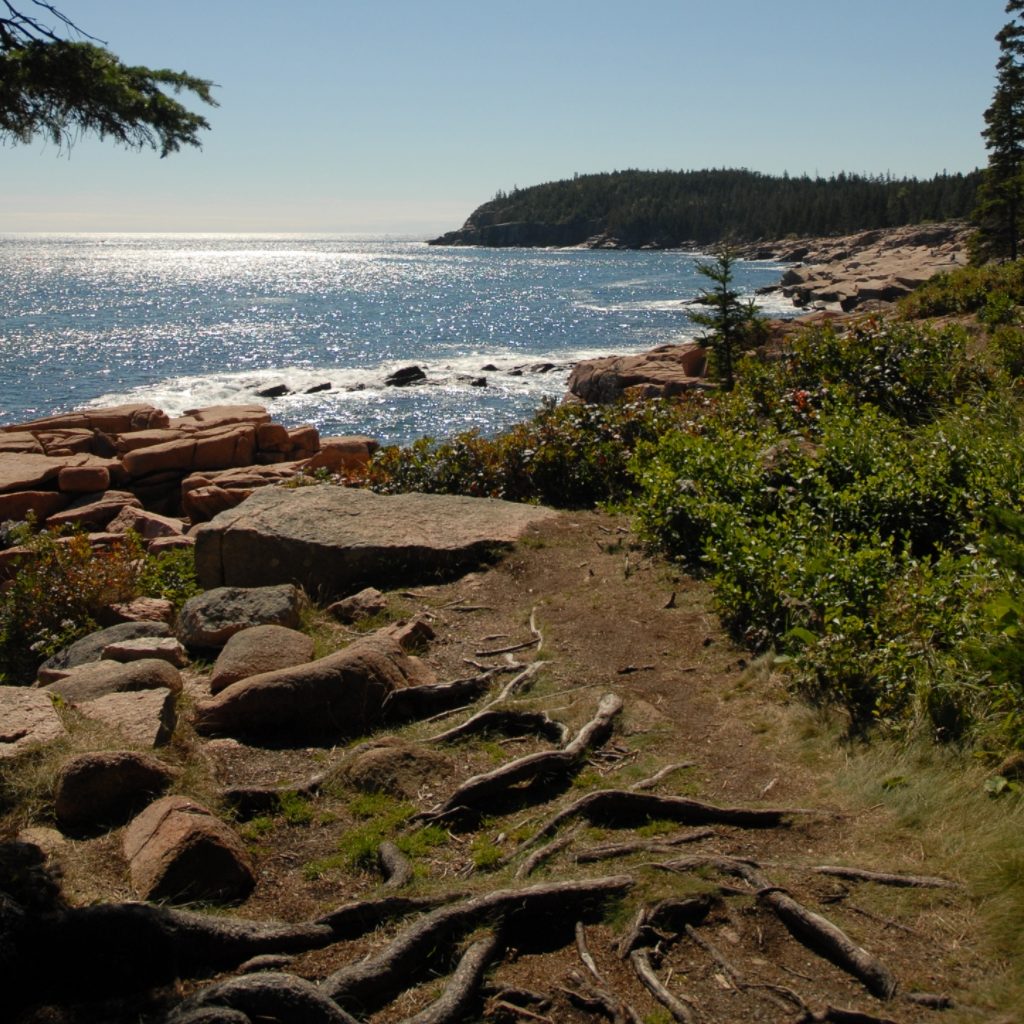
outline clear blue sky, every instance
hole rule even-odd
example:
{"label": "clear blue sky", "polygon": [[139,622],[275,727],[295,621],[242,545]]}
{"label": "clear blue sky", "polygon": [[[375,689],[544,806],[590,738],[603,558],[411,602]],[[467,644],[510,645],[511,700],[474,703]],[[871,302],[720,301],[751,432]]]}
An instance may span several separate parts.
{"label": "clear blue sky", "polygon": [[827,175],[840,171],[919,176],[974,169],[987,161],[979,131],[994,86],[995,34],[1006,19],[1003,0],[515,0],[161,0],[55,0],[65,13],[128,62],[184,70],[216,81],[220,107],[211,111],[203,149],[161,158],[86,139],[64,154],[42,142],[0,149],[0,231],[148,230],[437,232],[454,227],[496,191],[589,172],[628,168],[744,167],[764,172]]}

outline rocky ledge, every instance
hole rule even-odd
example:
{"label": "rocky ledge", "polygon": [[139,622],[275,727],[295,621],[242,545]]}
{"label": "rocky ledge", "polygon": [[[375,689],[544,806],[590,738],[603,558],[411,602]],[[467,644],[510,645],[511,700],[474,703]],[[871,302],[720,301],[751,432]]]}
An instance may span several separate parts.
{"label": "rocky ledge", "polygon": [[967,244],[972,228],[962,222],[945,223],[868,231],[842,237],[810,239],[789,239],[773,243],[744,246],[739,253],[748,259],[772,259],[796,264],[783,273],[779,286],[765,291],[779,291],[799,307],[849,312],[869,304],[878,309],[908,294],[936,274],[964,265],[968,259]]}
{"label": "rocky ledge", "polygon": [[[150,550],[193,544],[187,529],[239,504],[256,489],[320,469],[339,474],[353,473],[366,464],[379,443],[372,438],[360,436],[321,438],[313,425],[288,428],[273,421],[265,408],[257,405],[221,406],[193,410],[176,419],[147,404],[80,411],[0,428],[0,522],[24,520],[31,516],[41,527],[78,526],[88,531],[95,546],[113,543],[131,529],[142,536]],[[17,565],[19,548],[0,551],[0,571]]]}

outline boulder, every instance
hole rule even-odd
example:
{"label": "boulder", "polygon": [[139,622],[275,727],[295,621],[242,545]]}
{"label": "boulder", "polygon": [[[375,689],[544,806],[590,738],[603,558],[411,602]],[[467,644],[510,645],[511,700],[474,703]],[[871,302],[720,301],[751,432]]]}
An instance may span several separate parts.
{"label": "boulder", "polygon": [[191,598],[184,604],[179,615],[178,631],[182,642],[190,649],[222,648],[233,635],[247,628],[260,625],[278,625],[294,629],[298,626],[304,597],[300,590],[288,583],[276,586],[256,587],[215,587]]}
{"label": "boulder", "polygon": [[0,493],[52,489],[46,485],[55,484],[60,471],[68,465],[76,465],[83,457],[54,458],[44,455],[29,453],[7,453],[0,460]]}
{"label": "boulder", "polygon": [[63,828],[89,828],[107,825],[119,825],[167,787],[174,776],[173,771],[154,757],[134,751],[110,751],[83,754],[73,758],[62,767],[55,787],[54,806],[57,819]]}
{"label": "boulder", "polygon": [[709,383],[703,377],[706,365],[706,350],[695,342],[681,345],[664,345],[638,355],[612,356],[583,361],[577,364],[571,374],[567,386],[570,394],[584,401],[594,403],[609,403],[619,400],[628,388],[642,386],[662,397],[669,397],[690,390],[708,387]]}
{"label": "boulder", "polygon": [[258,425],[256,437],[258,450],[263,451],[288,452],[292,446],[288,431],[283,425],[274,422]]}
{"label": "boulder", "polygon": [[123,845],[133,887],[140,898],[151,900],[186,901],[204,900],[233,901],[243,899],[255,885],[253,866],[238,835],[203,806],[183,796],[169,796],[156,801],[139,814],[125,830]]}
{"label": "boulder", "polygon": [[39,454],[45,454],[42,446],[36,437],[31,432],[11,432],[7,433],[0,433],[0,453]]}
{"label": "boulder", "polygon": [[85,717],[98,722],[117,732],[129,742],[142,747],[152,748],[168,743],[176,724],[175,696],[170,689],[158,688],[129,692],[115,692],[76,705],[77,710]]}
{"label": "boulder", "polygon": [[372,456],[379,449],[379,443],[373,438],[362,436],[324,438],[320,442],[320,451],[306,462],[306,468],[311,470],[325,468],[331,472],[350,472],[364,468],[369,462]]}
{"label": "boulder", "polygon": [[74,525],[90,531],[103,531],[112,520],[126,507],[142,508],[142,504],[136,496],[128,492],[111,490],[86,500],[73,501],[66,509],[48,517],[46,525],[52,528],[68,525]]}
{"label": "boulder", "polygon": [[160,515],[134,506],[126,506],[107,524],[107,531],[113,533],[124,533],[132,530],[146,540],[152,540],[160,537],[181,536],[185,533],[185,525],[181,519]]}
{"label": "boulder", "polygon": [[63,676],[69,669],[100,660],[104,648],[111,643],[145,636],[149,637],[170,636],[171,632],[166,622],[149,620],[124,622],[92,633],[78,640],[49,658],[39,669],[38,678],[41,683],[51,682]]}
{"label": "boulder", "polygon": [[263,405],[241,405],[215,406],[187,411],[183,416],[170,421],[170,426],[176,429],[186,431],[204,431],[214,427],[241,424],[250,424],[255,427],[270,422],[271,416]]}
{"label": "boulder", "polygon": [[215,485],[194,487],[187,491],[182,500],[182,511],[195,523],[208,521],[220,513],[236,506],[246,499],[253,491],[246,489],[228,489]]}
{"label": "boulder", "polygon": [[330,605],[327,610],[342,623],[350,624],[380,613],[386,610],[388,606],[387,599],[383,593],[375,588],[370,587]]}
{"label": "boulder", "polygon": [[169,625],[173,620],[175,612],[173,603],[166,599],[139,597],[126,602],[111,605],[99,612],[98,619],[102,625],[109,626],[126,623],[145,622],[163,623]]}
{"label": "boulder", "polygon": [[280,740],[336,740],[341,737],[364,734],[381,724],[385,700],[392,691],[432,678],[421,661],[404,653],[394,640],[377,634],[359,640],[341,651],[307,664],[254,676],[232,684],[196,709],[194,724],[197,732]]}
{"label": "boulder", "polygon": [[169,536],[157,537],[149,541],[146,546],[147,552],[154,555],[175,549],[188,548],[193,548],[195,545],[195,538],[187,535]]}
{"label": "boulder", "polygon": [[41,687],[48,692],[59,695],[67,701],[76,705],[88,702],[110,694],[164,688],[176,693],[182,690],[182,680],[176,668],[163,659],[148,658],[126,663],[109,660],[96,661],[68,670],[64,676]]}
{"label": "boulder", "polygon": [[63,737],[67,732],[54,707],[50,695],[41,691],[24,687],[0,686],[0,761],[20,755],[39,746],[45,745]]}
{"label": "boulder", "polygon": [[392,737],[387,737],[362,748],[343,764],[340,774],[350,784],[363,792],[374,793],[380,792],[403,799],[430,798],[423,790],[431,785],[430,780],[443,780],[451,777],[454,767],[450,759],[433,750]]}
{"label": "boulder", "polygon": [[61,492],[82,494],[106,491],[110,486],[111,481],[109,468],[102,466],[69,466],[60,470],[58,477],[58,487]]}
{"label": "boulder", "polygon": [[211,693],[216,694],[235,682],[257,675],[307,663],[314,658],[314,644],[312,638],[296,630],[277,625],[260,625],[244,629],[230,637],[215,662],[209,682]]}
{"label": "boulder", "polygon": [[174,637],[143,637],[111,643],[103,649],[102,659],[125,663],[147,659],[155,659],[164,661],[177,668],[182,668],[189,662],[184,646]]}
{"label": "boulder", "polygon": [[180,431],[169,429],[153,429],[124,434],[115,435],[114,446],[119,455],[123,455],[127,452],[137,449],[179,440],[183,437]]}
{"label": "boulder", "polygon": [[98,430],[110,434],[168,426],[168,417],[163,411],[145,404],[131,404],[121,406],[82,410],[77,412],[52,416],[9,427],[0,427],[0,430],[41,432],[49,430],[78,429]]}
{"label": "boulder", "polygon": [[65,508],[69,502],[68,496],[54,491],[27,490],[4,494],[0,494],[0,521],[24,521],[31,512],[39,523],[43,521]]}
{"label": "boulder", "polygon": [[558,515],[550,509],[484,498],[414,493],[384,496],[363,490],[326,484],[292,489],[278,488],[257,491],[243,504],[198,527],[195,532],[197,573],[201,586],[260,586],[291,582],[320,597],[340,597],[370,585],[385,588],[420,584],[453,577],[494,558],[497,551],[510,548],[525,531]]}

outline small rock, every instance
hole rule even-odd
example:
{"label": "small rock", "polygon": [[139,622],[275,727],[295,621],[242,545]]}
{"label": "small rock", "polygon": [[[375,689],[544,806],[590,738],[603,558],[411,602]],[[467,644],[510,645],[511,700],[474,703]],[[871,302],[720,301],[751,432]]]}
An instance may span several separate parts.
{"label": "small rock", "polygon": [[176,693],[182,690],[181,677],[177,669],[163,660],[148,658],[128,663],[106,660],[90,663],[68,670],[63,677],[45,685],[43,689],[49,693],[57,694],[70,703],[81,704],[112,694],[164,688]]}
{"label": "small rock", "polygon": [[255,393],[257,397],[266,398],[273,398],[280,397],[290,394],[289,388],[283,384],[278,384],[259,390]]}
{"label": "small rock", "polygon": [[66,828],[94,827],[104,825],[119,825],[167,787],[173,777],[171,769],[152,756],[132,751],[85,753],[67,762],[60,771],[55,792],[55,812],[59,823]]}
{"label": "small rock", "polygon": [[188,657],[184,647],[178,640],[172,637],[156,638],[143,638],[116,642],[104,647],[102,659],[125,663],[151,658],[164,661],[177,668],[184,668],[188,663]]}
{"label": "small rock", "polygon": [[0,686],[0,760],[18,756],[36,747],[47,744],[63,737],[66,731],[54,707],[50,694],[25,687]]}
{"label": "small rock", "polygon": [[328,391],[332,389],[332,384],[329,382],[324,382],[319,384],[311,386],[305,390],[304,394],[313,394]]}
{"label": "small rock", "polygon": [[104,624],[115,625],[124,623],[147,622],[170,624],[174,616],[174,606],[171,601],[157,598],[140,597],[127,602],[111,605],[101,611],[98,617]]}
{"label": "small rock", "polygon": [[82,715],[115,730],[131,743],[148,748],[160,746],[169,741],[176,724],[175,697],[169,689],[161,688],[141,691],[113,693],[76,706]]}
{"label": "small rock", "polygon": [[359,752],[343,765],[341,773],[350,784],[364,792],[381,792],[404,799],[415,798],[430,778],[446,778],[453,770],[453,764],[448,758],[429,749],[393,738],[386,738]]}
{"label": "small rock", "polygon": [[186,647],[204,649],[223,647],[234,634],[253,626],[272,624],[294,629],[298,627],[303,598],[302,592],[290,583],[276,586],[247,588],[239,587],[217,587],[189,599],[182,608],[179,617],[179,636]]}
{"label": "small rock", "polygon": [[350,624],[373,616],[385,611],[388,606],[387,599],[382,592],[372,587],[368,587],[350,596],[329,605],[327,609],[336,619],[343,623]]}
{"label": "small rock", "polygon": [[314,643],[310,637],[293,629],[276,625],[262,625],[248,628],[236,633],[228,640],[217,659],[210,678],[210,691],[214,695],[237,681],[259,674],[306,663],[312,660],[314,653]]}
{"label": "small rock", "polygon": [[389,386],[400,387],[412,385],[426,380],[426,374],[421,367],[414,365],[399,369],[385,378],[384,385]]}
{"label": "small rock", "polygon": [[104,648],[109,644],[138,637],[170,636],[170,627],[163,621],[152,621],[148,619],[121,623],[87,635],[52,656],[39,668],[37,677],[41,683],[47,683],[66,674],[66,670],[100,660]]}
{"label": "small rock", "polygon": [[156,801],[135,818],[125,830],[123,845],[133,887],[141,899],[183,901],[204,900],[232,901],[244,898],[256,884],[251,862],[238,836],[205,807],[185,797],[171,796]]}

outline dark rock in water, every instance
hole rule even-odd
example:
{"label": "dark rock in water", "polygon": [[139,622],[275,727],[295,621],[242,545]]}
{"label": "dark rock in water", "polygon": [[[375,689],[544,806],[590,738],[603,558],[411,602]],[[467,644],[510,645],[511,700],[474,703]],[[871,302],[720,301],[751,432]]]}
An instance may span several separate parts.
{"label": "dark rock in water", "polygon": [[521,377],[525,373],[522,369],[517,367],[512,369],[508,373],[509,376]]}
{"label": "dark rock in water", "polygon": [[469,381],[470,386],[475,387],[487,387],[487,379],[484,377],[477,377],[479,378],[474,378]]}
{"label": "dark rock in water", "polygon": [[541,363],[533,364],[530,368],[531,372],[540,373],[546,373],[556,369],[556,364],[549,362],[543,362]]}
{"label": "dark rock in water", "polygon": [[426,374],[419,366],[413,365],[407,367],[403,367],[387,377],[384,382],[386,386],[393,386],[398,387],[407,386],[426,380]]}
{"label": "dark rock in water", "polygon": [[347,388],[347,391],[352,392],[358,392],[366,390],[366,385],[362,383],[358,383]]}
{"label": "dark rock in water", "polygon": [[324,382],[306,389],[305,394],[313,394],[328,391],[332,389],[332,384],[329,382]]}
{"label": "dark rock in water", "polygon": [[481,367],[481,371],[486,372],[497,372],[498,369],[496,365],[490,363]]}
{"label": "dark rock in water", "polygon": [[256,397],[267,398],[274,398],[284,396],[290,393],[289,388],[283,384],[277,384],[256,392]]}

